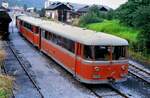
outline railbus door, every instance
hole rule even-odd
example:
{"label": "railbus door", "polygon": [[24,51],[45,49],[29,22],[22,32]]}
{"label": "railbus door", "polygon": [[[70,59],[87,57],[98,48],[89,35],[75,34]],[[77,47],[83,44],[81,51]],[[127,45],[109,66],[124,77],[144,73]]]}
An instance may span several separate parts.
{"label": "railbus door", "polygon": [[41,35],[41,30],[42,29],[38,28],[39,40],[38,48],[41,49],[41,44],[42,44],[41,40],[42,34]]}
{"label": "railbus door", "polygon": [[79,67],[78,65],[81,65],[79,64],[81,61],[80,56],[81,58],[82,50],[83,46],[79,43],[76,43],[75,46],[75,72],[74,76],[76,77]]}

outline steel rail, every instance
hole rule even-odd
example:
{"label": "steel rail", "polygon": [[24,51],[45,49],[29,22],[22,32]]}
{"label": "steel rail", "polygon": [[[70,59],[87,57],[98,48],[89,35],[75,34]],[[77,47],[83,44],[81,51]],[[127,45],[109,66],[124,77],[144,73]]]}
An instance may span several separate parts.
{"label": "steel rail", "polygon": [[30,80],[33,84],[36,89],[39,93],[41,97],[42,98],[44,98],[44,96],[40,90],[40,88],[36,83],[34,79],[32,77],[28,71],[25,66],[25,63],[24,65],[21,59],[20,61],[20,58],[16,52],[16,50],[12,47],[11,46],[10,42],[7,41],[8,46],[9,48],[12,52],[16,58],[23,69],[27,75]]}

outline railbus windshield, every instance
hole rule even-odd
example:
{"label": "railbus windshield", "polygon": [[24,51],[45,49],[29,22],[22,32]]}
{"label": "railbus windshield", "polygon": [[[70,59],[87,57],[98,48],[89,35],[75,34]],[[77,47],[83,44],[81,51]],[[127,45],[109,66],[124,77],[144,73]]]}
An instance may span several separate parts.
{"label": "railbus windshield", "polygon": [[84,46],[84,59],[88,60],[101,61],[118,60],[125,60],[127,57],[127,46]]}

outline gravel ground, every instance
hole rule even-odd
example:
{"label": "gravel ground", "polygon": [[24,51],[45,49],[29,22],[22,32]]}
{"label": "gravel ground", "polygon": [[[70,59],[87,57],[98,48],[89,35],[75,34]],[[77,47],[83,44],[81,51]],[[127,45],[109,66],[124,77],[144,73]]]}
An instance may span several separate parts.
{"label": "gravel ground", "polygon": [[14,83],[14,87],[13,92],[15,96],[15,98],[40,98],[40,96],[36,89],[35,89],[33,84],[30,81],[30,80],[24,71],[15,57],[9,48],[4,45],[6,53],[7,53],[5,63],[5,68],[8,74],[13,77],[15,78]]}
{"label": "gravel ground", "polygon": [[127,81],[121,83],[117,83],[116,85],[120,90],[124,92],[128,95],[131,97],[129,98],[150,98],[150,85],[146,83],[139,79],[136,79],[138,78],[132,75],[130,75]]}

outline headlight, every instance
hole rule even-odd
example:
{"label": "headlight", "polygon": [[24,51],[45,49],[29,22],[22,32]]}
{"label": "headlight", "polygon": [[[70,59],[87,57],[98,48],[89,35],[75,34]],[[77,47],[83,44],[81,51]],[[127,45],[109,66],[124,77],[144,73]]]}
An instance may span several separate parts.
{"label": "headlight", "polygon": [[120,68],[124,71],[126,70],[126,66],[124,65]]}
{"label": "headlight", "polygon": [[94,67],[94,69],[96,72],[100,71],[100,67]]}

